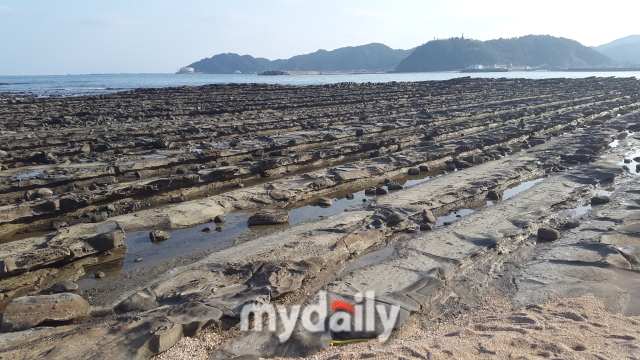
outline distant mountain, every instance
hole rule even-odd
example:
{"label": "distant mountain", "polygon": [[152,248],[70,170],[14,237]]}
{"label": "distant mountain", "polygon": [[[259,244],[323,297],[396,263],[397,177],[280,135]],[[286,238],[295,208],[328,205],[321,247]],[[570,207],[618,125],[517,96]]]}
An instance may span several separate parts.
{"label": "distant mountain", "polygon": [[382,70],[391,70],[395,69],[399,62],[408,56],[413,50],[395,50],[383,44],[377,43],[352,47],[344,47],[331,51],[321,50],[308,54],[295,56],[286,60],[275,60],[273,62],[277,70],[324,71],[352,71],[365,70],[369,71]]}
{"label": "distant mountain", "polygon": [[609,43],[595,47],[596,50],[608,56],[614,60],[622,64],[633,64],[640,65],[640,35],[631,35],[629,36],[615,40]]}
{"label": "distant mountain", "polygon": [[289,59],[281,59],[272,61],[262,58],[255,58],[249,55],[242,56],[230,53],[216,55],[210,58],[206,58],[189,65],[194,68],[196,72],[222,74],[233,73],[237,71],[244,73],[253,73],[268,70],[287,70],[335,72],[344,71],[362,71],[393,70],[400,61],[408,56],[412,50],[395,50],[383,44],[372,43],[367,45],[340,48],[331,51],[321,50],[308,54],[295,56]]}
{"label": "distant mountain", "polygon": [[430,41],[418,47],[405,59],[398,64],[397,71],[402,72],[437,71],[451,71],[464,69],[471,65],[478,64],[487,66],[496,64],[504,65],[540,67],[550,68],[567,67],[585,67],[603,65],[614,65],[615,63],[612,59],[601,53],[570,39],[554,37],[547,35],[528,35],[517,38],[482,41],[460,38],[454,38]]}
{"label": "distant mountain", "polygon": [[210,58],[206,58],[191,64],[189,66],[194,68],[196,72],[215,74],[229,74],[238,71],[245,73],[261,72],[268,69],[272,66],[270,60],[263,58],[255,58],[249,55],[241,56],[233,53],[217,54]]}

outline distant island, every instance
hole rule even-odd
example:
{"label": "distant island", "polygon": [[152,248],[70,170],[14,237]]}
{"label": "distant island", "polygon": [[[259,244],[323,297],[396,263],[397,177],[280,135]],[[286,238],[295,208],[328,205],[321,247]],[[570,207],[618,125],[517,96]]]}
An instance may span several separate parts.
{"label": "distant island", "polygon": [[329,73],[396,72],[432,72],[447,71],[480,72],[530,71],[541,70],[596,71],[639,71],[635,64],[640,64],[640,35],[633,35],[596,47],[587,47],[574,40],[546,35],[528,35],[520,37],[482,41],[461,37],[445,39],[435,39],[413,49],[405,50],[393,49],[386,45],[378,43],[336,49],[331,51],[321,50],[308,54],[294,56],[288,59],[269,60],[269,59],[231,53],[220,54],[197,61],[180,69],[179,74],[231,74],[248,73],[268,75],[293,75]]}
{"label": "distant island", "polygon": [[319,50],[313,53],[302,55],[298,55],[288,59],[282,59],[271,61],[264,58],[256,58],[249,55],[240,55],[232,53],[220,54],[193,63],[187,66],[193,68],[195,72],[213,74],[258,73],[271,70],[292,71],[350,72],[369,71],[386,71],[395,69],[399,62],[410,54],[412,50],[397,50],[380,43],[372,43],[365,45],[339,48],[331,51]]}

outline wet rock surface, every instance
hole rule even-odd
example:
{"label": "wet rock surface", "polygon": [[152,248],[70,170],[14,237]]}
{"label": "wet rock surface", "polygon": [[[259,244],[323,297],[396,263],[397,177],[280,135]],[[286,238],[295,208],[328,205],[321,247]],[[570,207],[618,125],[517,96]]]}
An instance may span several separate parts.
{"label": "wet rock surface", "polygon": [[[71,325],[66,336],[52,341],[0,343],[0,351],[11,351],[23,358],[62,356],[70,344],[80,344],[69,358],[148,358],[171,347],[180,338],[216,328],[226,340],[210,354],[214,359],[238,356],[309,356],[325,349],[332,340],[376,337],[383,327],[377,319],[374,332],[341,331],[316,334],[298,332],[285,344],[269,333],[244,333],[237,330],[241,310],[245,305],[315,303],[317,290],[326,290],[330,299],[352,302],[355,292],[375,291],[378,306],[400,306],[396,330],[412,317],[447,318],[469,309],[487,286],[493,286],[524,305],[577,291],[589,291],[634,315],[639,309],[634,291],[640,262],[634,234],[637,214],[635,172],[622,169],[623,159],[634,159],[640,142],[634,132],[640,129],[640,84],[634,79],[592,78],[575,80],[459,79],[444,82],[334,85],[303,87],[264,85],[216,85],[193,88],[150,89],[75,99],[40,99],[0,104],[2,162],[6,168],[0,177],[0,233],[8,238],[0,246],[0,291],[7,321],[29,315],[24,307],[10,305],[18,296],[51,288],[56,281],[74,281],[102,271],[105,276],[78,282],[78,293],[90,301],[95,318],[85,325]],[[229,246],[153,266],[154,251],[172,251],[189,244],[177,231],[190,227],[212,242],[229,231],[236,220],[252,232],[234,238]],[[135,231],[153,251],[122,254],[136,247]],[[27,223],[47,227],[43,234],[23,233]],[[307,204],[311,210],[302,220],[296,204]],[[139,266],[135,271],[119,271],[123,263]],[[8,321],[6,331],[26,328]],[[41,135],[29,138],[27,129]]]}

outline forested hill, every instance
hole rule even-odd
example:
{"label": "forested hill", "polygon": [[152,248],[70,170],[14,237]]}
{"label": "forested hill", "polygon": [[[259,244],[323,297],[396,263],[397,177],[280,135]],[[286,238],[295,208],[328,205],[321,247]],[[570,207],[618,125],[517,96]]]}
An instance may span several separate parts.
{"label": "forested hill", "polygon": [[331,51],[321,50],[308,54],[295,56],[289,59],[283,59],[271,61],[264,58],[255,58],[249,55],[242,56],[230,53],[216,55],[210,58],[206,58],[188,65],[194,68],[196,72],[222,74],[239,71],[243,73],[253,73],[268,70],[286,70],[338,72],[359,71],[363,70],[368,71],[391,70],[395,69],[399,62],[410,54],[412,50],[395,50],[383,44],[372,43],[367,45],[340,48]]}
{"label": "forested hill", "polygon": [[595,49],[608,56],[614,60],[622,64],[633,64],[640,65],[640,35],[631,35],[597,47]]}
{"label": "forested hill", "polygon": [[430,41],[416,48],[411,55],[401,61],[397,68],[398,72],[450,71],[464,69],[471,65],[478,64],[487,66],[496,64],[504,65],[540,67],[552,68],[585,67],[616,64],[613,60],[607,56],[574,40],[546,35],[529,35],[517,38],[483,41],[461,38],[454,38]]}

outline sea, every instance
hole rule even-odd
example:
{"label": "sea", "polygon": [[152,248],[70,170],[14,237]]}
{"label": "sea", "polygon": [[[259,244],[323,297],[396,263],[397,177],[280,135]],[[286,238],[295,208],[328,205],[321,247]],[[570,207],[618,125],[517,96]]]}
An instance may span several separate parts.
{"label": "sea", "polygon": [[345,82],[366,83],[403,82],[411,82],[445,80],[462,77],[483,78],[519,78],[534,79],[604,77],[634,77],[640,80],[640,71],[610,72],[572,72],[550,71],[523,71],[521,72],[468,73],[448,72],[414,73],[356,74],[302,75],[270,76],[263,76],[255,74],[94,74],[72,75],[24,76],[0,76],[0,93],[19,93],[36,95],[40,97],[59,97],[104,94],[142,88],[154,88],[188,86],[198,86],[210,84],[255,83],[297,85],[321,85]]}

